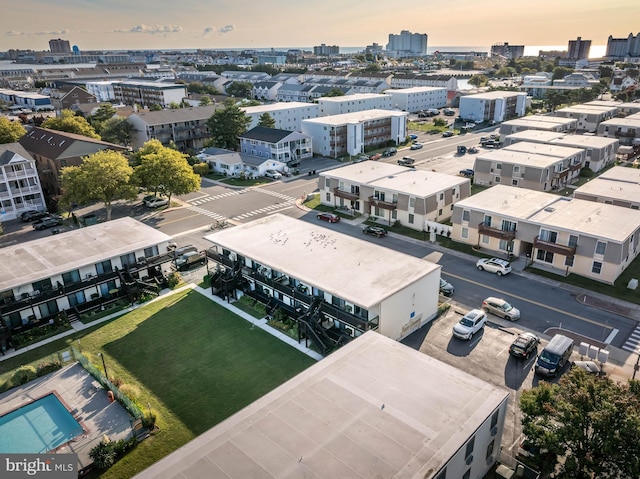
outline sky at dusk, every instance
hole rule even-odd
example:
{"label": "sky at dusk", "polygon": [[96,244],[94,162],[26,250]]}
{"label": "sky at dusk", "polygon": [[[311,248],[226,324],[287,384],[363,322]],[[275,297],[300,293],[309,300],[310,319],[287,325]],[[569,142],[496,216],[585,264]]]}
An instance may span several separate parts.
{"label": "sky at dusk", "polygon": [[173,49],[195,49],[311,47],[322,43],[344,47],[363,47],[375,42],[385,47],[389,33],[399,34],[401,30],[428,34],[428,46],[486,46],[507,42],[513,45],[557,45],[566,47],[568,40],[579,37],[592,40],[592,45],[606,45],[609,35],[625,38],[631,33],[637,35],[640,28],[640,2],[636,0],[583,0],[579,1],[539,0],[532,2],[524,0],[396,0],[392,3],[388,0],[273,0],[266,2],[251,0],[29,0],[13,1],[5,0],[0,18],[0,50],[16,49],[49,50],[48,39],[62,38],[84,50]]}

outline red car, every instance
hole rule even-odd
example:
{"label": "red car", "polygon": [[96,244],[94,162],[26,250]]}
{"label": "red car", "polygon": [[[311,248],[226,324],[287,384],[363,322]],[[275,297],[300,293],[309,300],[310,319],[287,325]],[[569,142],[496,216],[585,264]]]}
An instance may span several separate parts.
{"label": "red car", "polygon": [[323,212],[317,215],[317,219],[327,221],[331,223],[335,223],[339,221],[340,217],[337,215],[331,213]]}

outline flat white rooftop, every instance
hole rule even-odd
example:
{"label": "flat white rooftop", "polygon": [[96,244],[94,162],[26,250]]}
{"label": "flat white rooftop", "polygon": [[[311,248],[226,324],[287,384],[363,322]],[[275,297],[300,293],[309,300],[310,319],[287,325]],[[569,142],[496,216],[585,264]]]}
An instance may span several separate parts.
{"label": "flat white rooftop", "polygon": [[[476,157],[476,161],[480,160],[505,163],[540,168],[547,168],[561,161],[558,157],[515,150],[510,150],[506,147],[499,150],[490,151],[481,153]],[[519,145],[524,142],[519,142],[511,146]]]}
{"label": "flat white rooftop", "polygon": [[314,123],[332,125],[341,125],[351,123],[358,123],[392,117],[407,117],[409,113],[398,111],[374,109],[355,112],[353,112],[335,115],[331,115],[319,118],[305,119],[302,123]]}
{"label": "flat white rooftop", "polygon": [[374,332],[367,332],[137,475],[134,479],[199,479],[204,477],[289,479],[298,478],[334,479],[339,478],[364,479],[430,479],[438,472],[478,428],[509,397],[507,391]]}
{"label": "flat white rooftop", "polygon": [[[640,204],[640,183],[637,181],[630,181],[597,177],[584,184],[575,190],[575,194],[581,193],[599,197],[602,200],[606,198],[613,200],[617,200],[631,203]],[[627,167],[622,169],[628,170]]]}
{"label": "flat white rooftop", "polygon": [[505,140],[509,138],[517,139],[522,140],[528,140],[544,142],[550,142],[564,135],[563,133],[544,130],[523,130],[518,132],[510,134],[505,136]]}
{"label": "flat white rooftop", "polygon": [[626,126],[635,127],[640,127],[640,115],[634,114],[635,115],[630,115],[624,118],[615,118],[603,121],[599,124],[602,125]]}
{"label": "flat white rooftop", "polygon": [[614,113],[617,111],[617,107],[613,107],[598,105],[581,104],[562,108],[555,111],[558,112],[581,113],[588,114],[599,114]]}
{"label": "flat white rooftop", "polygon": [[302,109],[306,108],[312,110],[317,110],[319,106],[311,103],[301,102],[278,102],[276,103],[262,105],[246,107],[240,108],[247,114],[252,114],[276,111],[281,111],[293,109]]}
{"label": "flat white rooftop", "polygon": [[560,197],[548,193],[532,190],[502,185],[495,185],[495,186],[464,199],[456,203],[454,207],[459,207],[465,209],[476,210],[496,213],[503,217],[508,217],[518,219],[528,219],[538,211],[554,203]]}
{"label": "flat white rooftop", "polygon": [[394,191],[412,196],[425,198],[443,191],[451,189],[461,185],[470,183],[470,179],[452,175],[421,170],[408,169],[403,167],[406,171],[400,174],[382,178],[376,181],[369,183],[369,185],[381,189]]}
{"label": "flat white rooftop", "polygon": [[341,103],[352,102],[361,100],[378,99],[382,98],[386,99],[390,96],[385,94],[371,93],[358,93],[356,94],[346,95],[334,97],[323,97],[318,99],[318,103]]}
{"label": "flat white rooftop", "polygon": [[440,268],[436,264],[417,258],[334,231],[323,222],[311,223],[278,214],[274,214],[264,218],[208,235],[205,239],[276,270],[293,276],[305,283],[360,306],[369,309],[408,285]]}
{"label": "flat white rooftop", "polygon": [[469,99],[492,100],[504,98],[509,98],[519,96],[525,96],[527,93],[520,92],[498,91],[494,91],[490,92],[486,92],[471,95],[463,96],[459,99],[464,99],[471,98]]}
{"label": "flat white rooftop", "polygon": [[[605,171],[595,179],[590,180],[587,184],[592,182],[596,179],[604,179],[616,181],[640,184],[640,169],[619,166],[615,166]],[[640,200],[640,196],[638,199]]]}
{"label": "flat white rooftop", "polygon": [[615,139],[592,135],[563,135],[552,141],[552,143],[565,145],[568,146],[574,146],[588,148],[602,148],[619,143],[619,140]]}
{"label": "flat white rooftop", "polygon": [[570,126],[573,124],[577,123],[577,119],[559,117],[538,115],[534,115],[530,116],[526,116],[503,122],[502,125],[547,125],[545,126],[562,125]]}
{"label": "flat white rooftop", "polygon": [[502,148],[502,151],[518,151],[526,153],[548,156],[554,158],[568,158],[584,152],[584,149],[558,145],[554,143],[542,143],[523,141]]}
{"label": "flat white rooftop", "polygon": [[393,176],[407,172],[408,168],[394,164],[368,160],[355,163],[342,167],[333,169],[320,173],[321,177],[337,178],[354,183],[365,184],[375,181],[381,178]]}
{"label": "flat white rooftop", "polygon": [[432,91],[444,91],[448,90],[444,87],[430,87],[427,86],[423,87],[414,87],[402,89],[389,89],[385,90],[386,94],[394,93],[394,94],[398,93],[403,94],[417,94]]}
{"label": "flat white rooftop", "polygon": [[1,258],[0,265],[0,292],[89,265],[138,250],[169,241],[171,237],[132,218],[126,217],[46,237],[24,243],[13,245],[0,249]]}

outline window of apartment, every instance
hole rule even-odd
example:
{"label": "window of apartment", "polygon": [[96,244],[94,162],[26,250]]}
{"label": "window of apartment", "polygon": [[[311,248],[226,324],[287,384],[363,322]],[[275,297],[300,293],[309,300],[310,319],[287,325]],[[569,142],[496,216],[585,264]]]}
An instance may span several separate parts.
{"label": "window of apartment", "polygon": [[568,256],[566,257],[565,258],[565,266],[570,267],[572,267],[574,264],[574,256]]}
{"label": "window of apartment", "polygon": [[544,262],[549,263],[553,263],[553,261],[554,253],[547,251],[542,250],[538,250],[536,256],[537,259]]}
{"label": "window of apartment", "polygon": [[462,221],[464,222],[468,222],[470,218],[470,214],[469,210],[463,210],[462,217]]}
{"label": "window of apartment", "polygon": [[578,243],[578,236],[576,235],[571,235],[569,236],[568,245],[572,247],[576,247]]}
{"label": "window of apartment", "polygon": [[112,271],[112,265],[110,260],[106,260],[95,264],[96,272],[96,273],[100,275],[101,274],[107,273]]}
{"label": "window of apartment", "polygon": [[462,227],[461,232],[461,237],[467,239],[469,236],[469,231],[467,227]]}
{"label": "window of apartment", "polygon": [[144,257],[146,258],[150,258],[156,256],[158,256],[159,252],[158,248],[155,244],[154,246],[150,247],[144,249]]}
{"label": "window of apartment", "polygon": [[604,242],[599,241],[596,243],[595,254],[598,255],[604,255],[606,250],[606,243]]}
{"label": "window of apartment", "polygon": [[541,229],[540,232],[540,240],[545,241],[551,243],[556,243],[557,239],[557,232]]}
{"label": "window of apartment", "polygon": [[465,458],[469,458],[473,453],[475,441],[475,436],[473,436],[466,445]]}
{"label": "window of apartment", "polygon": [[397,218],[397,210],[393,210],[391,214],[392,219],[396,220]]}
{"label": "window of apartment", "polygon": [[509,251],[512,249],[511,244],[511,242],[507,240],[501,239],[499,242],[499,249],[502,251]]}
{"label": "window of apartment", "polygon": [[496,183],[500,183],[500,178],[499,176],[495,176],[494,178],[494,182]]}
{"label": "window of apartment", "polygon": [[51,300],[47,302],[39,305],[38,304],[38,308],[40,312],[41,317],[46,317],[58,313],[59,309],[56,300]]}
{"label": "window of apartment", "polygon": [[513,170],[514,173],[520,173],[520,166],[516,165],[514,165]]}
{"label": "window of apartment", "polygon": [[601,272],[602,267],[602,263],[597,261],[594,261],[592,265],[592,267],[591,272],[595,274],[600,274]]}
{"label": "window of apartment", "polygon": [[444,199],[444,194],[442,191],[439,196],[440,201],[443,201]]}
{"label": "window of apartment", "polygon": [[496,164],[496,169],[499,170],[501,170],[501,164],[499,163]]}
{"label": "window of apartment", "polygon": [[134,264],[136,263],[136,260],[135,253],[127,253],[129,254],[122,255],[120,256],[120,260],[123,267],[127,265]]}
{"label": "window of apartment", "polygon": [[32,283],[32,286],[34,291],[47,291],[52,289],[52,285],[51,278],[48,278]]}
{"label": "window of apartment", "polygon": [[511,184],[512,182],[512,186],[519,186],[519,180],[517,179],[512,179]]}
{"label": "window of apartment", "polygon": [[413,214],[409,214],[408,217],[408,221],[410,224],[414,224],[414,216]]}
{"label": "window of apartment", "polygon": [[325,201],[326,200],[328,202],[330,202],[331,198],[331,193],[327,192],[326,195]]}
{"label": "window of apartment", "polygon": [[497,426],[499,418],[499,410],[498,410],[494,412],[491,418],[490,428],[492,429]]}
{"label": "window of apartment", "polygon": [[326,177],[325,178],[325,188],[330,188],[330,178]]}
{"label": "window of apartment", "polygon": [[481,240],[483,244],[489,244],[490,242],[490,237],[487,235],[481,235]]}
{"label": "window of apartment", "polygon": [[491,457],[493,453],[495,440],[492,440],[487,447],[486,455],[485,459],[487,460]]}
{"label": "window of apartment", "polygon": [[62,274],[62,278],[65,285],[67,285],[79,282],[81,281],[79,270],[74,270]]}
{"label": "window of apartment", "polygon": [[409,200],[409,206],[410,208],[414,208],[415,206],[415,197],[410,197]]}

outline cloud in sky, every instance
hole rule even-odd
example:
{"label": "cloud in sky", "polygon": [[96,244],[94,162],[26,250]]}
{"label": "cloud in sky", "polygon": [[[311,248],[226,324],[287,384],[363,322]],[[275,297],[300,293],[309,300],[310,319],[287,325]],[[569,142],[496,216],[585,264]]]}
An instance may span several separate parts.
{"label": "cloud in sky", "polygon": [[66,35],[72,32],[66,28],[62,30],[42,31],[31,32],[11,31],[4,32],[6,36],[15,36],[36,35],[47,35],[51,36],[58,35]]}
{"label": "cloud in sky", "polygon": [[173,33],[179,33],[183,31],[183,27],[176,25],[150,25],[140,24],[133,27],[128,31],[131,33],[160,34]]}
{"label": "cloud in sky", "polygon": [[222,34],[228,33],[234,30],[234,25],[225,25],[225,26],[220,28],[219,31]]}

